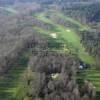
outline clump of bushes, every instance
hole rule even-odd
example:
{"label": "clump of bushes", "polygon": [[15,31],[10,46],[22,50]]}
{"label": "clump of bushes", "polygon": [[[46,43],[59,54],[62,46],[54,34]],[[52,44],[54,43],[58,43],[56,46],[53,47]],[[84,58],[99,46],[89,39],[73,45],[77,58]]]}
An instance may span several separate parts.
{"label": "clump of bushes", "polygon": [[[27,95],[30,99],[31,100],[95,100],[95,89],[91,82],[85,81],[84,85],[81,87],[79,87],[75,79],[75,77],[77,70],[77,66],[79,66],[79,65],[78,61],[68,55],[64,54],[59,54],[55,52],[41,51],[43,52],[38,52],[37,55],[32,54],[34,55],[30,58],[29,64],[28,66],[30,70],[29,73],[31,73],[31,75],[29,77],[31,76],[33,77],[34,76],[34,78],[28,78],[28,84],[30,88],[27,94]],[[35,74],[32,76],[32,73],[36,73]]]}

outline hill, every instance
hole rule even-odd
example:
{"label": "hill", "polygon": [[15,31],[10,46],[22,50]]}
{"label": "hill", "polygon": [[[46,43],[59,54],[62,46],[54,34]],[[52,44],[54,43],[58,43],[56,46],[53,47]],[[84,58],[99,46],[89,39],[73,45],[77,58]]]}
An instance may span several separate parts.
{"label": "hill", "polygon": [[0,11],[0,100],[99,100],[100,98],[100,64],[99,59],[100,61],[100,55],[99,50],[100,48],[99,43],[100,45],[99,12],[100,8],[99,6],[100,2],[97,0],[94,3],[94,0],[52,0],[6,0],[0,0],[0,6],[1,4]]}

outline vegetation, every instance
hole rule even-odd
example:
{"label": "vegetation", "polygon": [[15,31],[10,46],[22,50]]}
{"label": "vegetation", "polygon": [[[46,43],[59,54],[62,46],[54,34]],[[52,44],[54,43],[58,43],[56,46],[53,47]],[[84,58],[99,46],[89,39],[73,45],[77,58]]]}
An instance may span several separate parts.
{"label": "vegetation", "polygon": [[99,63],[100,57],[100,51],[99,53],[100,45],[100,36],[99,21],[100,16],[98,15],[100,10],[99,11],[99,6],[100,2],[96,1],[94,4],[94,0],[73,0],[31,0],[0,0],[0,100],[99,100],[100,98],[100,61]]}

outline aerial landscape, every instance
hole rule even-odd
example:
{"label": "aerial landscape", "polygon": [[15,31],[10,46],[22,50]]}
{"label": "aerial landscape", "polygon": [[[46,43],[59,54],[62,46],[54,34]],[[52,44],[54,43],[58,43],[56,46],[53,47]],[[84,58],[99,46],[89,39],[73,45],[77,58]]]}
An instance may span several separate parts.
{"label": "aerial landscape", "polygon": [[0,0],[0,100],[100,100],[100,0]]}

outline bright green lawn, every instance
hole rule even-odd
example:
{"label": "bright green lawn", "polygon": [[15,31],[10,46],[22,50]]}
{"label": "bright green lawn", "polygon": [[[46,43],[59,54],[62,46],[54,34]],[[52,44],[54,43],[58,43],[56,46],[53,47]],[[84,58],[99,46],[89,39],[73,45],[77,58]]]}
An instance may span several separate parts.
{"label": "bright green lawn", "polygon": [[[42,21],[46,23],[53,24],[51,25],[55,26],[55,28],[54,32],[60,32],[58,33],[60,34],[56,33],[60,36],[57,38],[61,38],[65,40],[66,41],[64,41],[67,46],[67,44],[68,42],[71,48],[70,49],[70,50],[75,53],[77,53],[77,56],[83,61],[90,64],[93,64],[94,62],[93,58],[90,56],[89,55],[86,51],[85,53],[85,50],[81,43],[80,42],[80,37],[76,34],[76,30],[75,32],[74,30],[70,28],[66,28],[63,26],[56,24],[51,20],[45,17],[46,16],[45,13],[40,13],[42,14],[37,15],[37,18]],[[71,30],[69,32],[66,30]],[[74,23],[75,25],[76,20]],[[72,19],[71,22],[72,24]],[[76,24],[78,24],[77,22]],[[58,31],[55,31],[56,30]],[[50,32],[49,33],[50,35]]]}

